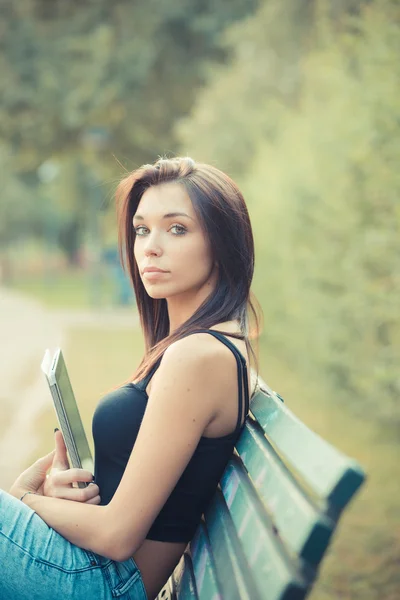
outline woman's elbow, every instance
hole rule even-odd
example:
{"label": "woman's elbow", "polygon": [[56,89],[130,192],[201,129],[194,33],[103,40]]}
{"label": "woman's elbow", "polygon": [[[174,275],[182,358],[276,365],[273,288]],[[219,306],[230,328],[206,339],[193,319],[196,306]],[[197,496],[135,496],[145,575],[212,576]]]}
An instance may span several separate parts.
{"label": "woman's elbow", "polygon": [[102,547],[103,545],[102,553],[105,557],[118,562],[123,562],[131,558],[140,546],[143,540],[136,539],[135,535],[126,531],[126,525],[124,530],[120,530],[114,526],[108,530],[107,534],[103,539]]}
{"label": "woman's elbow", "polygon": [[135,552],[138,546],[131,544],[127,544],[117,538],[111,539],[103,541],[101,551],[98,553],[111,560],[118,562],[123,562],[131,558]]}
{"label": "woman's elbow", "polygon": [[124,562],[128,560],[133,557],[135,550],[119,548],[118,547],[113,554],[113,560],[117,562]]}

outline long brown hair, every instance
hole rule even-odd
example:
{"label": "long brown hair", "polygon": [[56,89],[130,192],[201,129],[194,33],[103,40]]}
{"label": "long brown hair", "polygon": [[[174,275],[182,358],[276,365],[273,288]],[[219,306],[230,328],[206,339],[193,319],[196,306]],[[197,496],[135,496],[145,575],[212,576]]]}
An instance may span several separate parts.
{"label": "long brown hair", "polygon": [[[249,338],[258,340],[260,307],[250,289],[254,268],[254,243],[248,211],[242,194],[231,178],[213,166],[194,162],[190,157],[161,158],[153,164],[146,164],[131,173],[120,182],[116,193],[119,235],[119,246],[121,261],[124,267],[128,269],[133,285],[145,343],[145,353],[132,379],[137,380],[144,378],[169,345],[195,329],[212,327],[218,323],[233,320],[238,320],[241,334],[221,332],[236,338],[245,340],[247,349],[252,355],[257,366],[258,360]],[[179,183],[186,189],[196,213],[212,248],[213,260],[218,263],[218,280],[214,290],[189,319],[170,335],[167,303],[165,299],[153,299],[146,293],[134,256],[135,231],[132,222],[143,193],[150,187],[169,182]]]}

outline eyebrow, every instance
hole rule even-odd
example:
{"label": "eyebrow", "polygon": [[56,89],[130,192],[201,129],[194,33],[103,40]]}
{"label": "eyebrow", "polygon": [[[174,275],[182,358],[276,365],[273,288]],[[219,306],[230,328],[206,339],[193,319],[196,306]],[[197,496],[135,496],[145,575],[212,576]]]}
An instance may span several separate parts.
{"label": "eyebrow", "polygon": [[[183,216],[188,218],[192,220],[195,220],[187,214],[183,212],[171,212],[166,214],[161,218],[165,219],[170,218],[174,218],[179,216]],[[144,220],[144,217],[138,214],[135,214],[133,218],[135,220]]]}

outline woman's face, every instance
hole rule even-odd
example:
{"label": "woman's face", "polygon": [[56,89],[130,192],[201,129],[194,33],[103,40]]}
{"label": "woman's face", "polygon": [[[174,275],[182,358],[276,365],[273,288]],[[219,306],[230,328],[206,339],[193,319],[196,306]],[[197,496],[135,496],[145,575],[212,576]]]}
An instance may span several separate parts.
{"label": "woman's face", "polygon": [[[210,293],[215,283],[212,255],[210,245],[201,227],[189,197],[183,185],[176,183],[167,183],[150,187],[143,194],[133,219],[133,225],[136,232],[134,254],[143,284],[150,297],[160,299],[181,296],[181,299],[191,301],[197,298],[201,301]],[[164,272],[145,272],[146,267],[156,267]]]}

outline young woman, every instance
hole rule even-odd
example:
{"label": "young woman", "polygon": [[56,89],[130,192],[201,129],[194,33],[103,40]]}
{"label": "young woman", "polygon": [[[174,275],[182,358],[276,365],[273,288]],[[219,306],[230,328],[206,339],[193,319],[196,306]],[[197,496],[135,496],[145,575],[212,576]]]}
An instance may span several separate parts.
{"label": "young woman", "polygon": [[257,319],[250,293],[254,264],[253,238],[248,213],[241,193],[233,181],[221,171],[188,158],[160,159],[153,165],[144,165],[124,179],[117,190],[121,256],[125,254],[135,291],[145,342],[145,355],[131,381],[108,394],[97,406],[93,420],[95,451],[95,482],[81,490],[72,484],[78,481],[92,482],[91,472],[69,468],[62,432],[56,432],[55,450],[22,473],[8,493],[0,491],[0,597],[16,600],[47,600],[61,598],[108,600],[117,597],[135,600],[154,599],[173,571],[193,535],[231,455],[249,408],[250,391],[247,370],[251,349],[249,338],[249,309]]}

